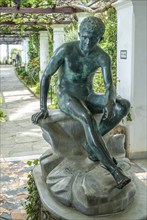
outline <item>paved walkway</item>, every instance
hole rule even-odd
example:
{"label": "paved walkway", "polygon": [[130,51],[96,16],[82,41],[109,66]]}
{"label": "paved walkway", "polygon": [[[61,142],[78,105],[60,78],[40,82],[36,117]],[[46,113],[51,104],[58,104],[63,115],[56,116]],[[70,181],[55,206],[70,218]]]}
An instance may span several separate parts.
{"label": "paved walkway", "polygon": [[50,146],[46,143],[42,137],[41,129],[37,126],[33,125],[31,121],[31,117],[35,112],[39,111],[39,99],[35,98],[25,86],[18,79],[15,74],[15,68],[12,66],[4,66],[0,65],[0,82],[1,92],[0,96],[3,98],[3,102],[1,107],[3,111],[7,116],[7,121],[1,123],[0,132],[1,158],[0,164],[1,172],[1,181],[0,186],[1,190],[0,197],[0,219],[21,220],[26,219],[27,216],[23,205],[25,204],[26,198],[28,194],[26,187],[27,183],[27,177],[29,173],[31,168],[27,165],[27,161],[39,158],[41,154],[45,152]]}
{"label": "paved walkway", "polygon": [[16,157],[29,156],[38,155],[38,156],[47,150],[49,146],[42,138],[42,133],[39,127],[32,124],[31,121],[31,115],[39,110],[39,100],[34,97],[25,87],[18,79],[15,74],[15,68],[12,66],[0,66],[1,95],[3,99],[2,109],[7,116],[7,121],[1,124],[1,129],[0,133],[1,141],[1,155],[3,158],[12,157]]}

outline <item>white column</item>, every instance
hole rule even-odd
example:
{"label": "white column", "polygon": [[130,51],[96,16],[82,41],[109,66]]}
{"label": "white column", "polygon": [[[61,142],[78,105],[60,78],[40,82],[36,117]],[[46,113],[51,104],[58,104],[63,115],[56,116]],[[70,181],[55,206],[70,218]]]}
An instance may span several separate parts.
{"label": "white column", "polygon": [[48,36],[48,32],[46,31],[40,31],[40,80],[41,78],[41,77],[49,61],[49,47]]}
{"label": "white column", "polygon": [[147,37],[147,25],[146,21],[147,7],[147,1],[133,0],[120,0],[112,5],[117,9],[118,23],[117,47],[118,45],[117,52],[118,55],[117,60],[118,65],[117,67],[118,79],[119,81],[117,87],[118,94],[127,99],[130,100],[132,108],[131,109],[132,122],[126,122],[127,132],[127,146],[128,156],[131,158],[142,158],[146,157],[147,137],[147,92],[146,88],[147,82],[147,60],[146,51],[147,45],[146,41]]}
{"label": "white column", "polygon": [[9,56],[9,44],[5,45],[7,46],[7,50],[6,48],[7,54],[7,63],[8,65],[10,61]]}
{"label": "white column", "polygon": [[53,29],[53,51],[54,51],[60,46],[64,43],[64,26],[66,25],[59,24],[55,24],[51,26]]}
{"label": "white column", "polygon": [[22,61],[21,65],[24,66],[25,66],[25,40],[23,39],[21,43],[22,47],[21,56],[21,63]]}
{"label": "white column", "polygon": [[28,65],[29,59],[28,53],[29,51],[29,45],[28,41],[29,43],[29,38],[25,38],[25,64]]}
{"label": "white column", "polygon": [[21,44],[22,45],[21,58],[21,65],[26,67],[27,70],[27,66],[29,61],[28,50],[29,52],[29,46],[28,41],[29,43],[29,38],[24,38]]}
{"label": "white column", "polygon": [[76,14],[78,18],[78,29],[79,31],[79,27],[83,19],[85,19],[85,18],[90,16],[90,13],[86,12],[81,12],[83,13],[76,13]]}

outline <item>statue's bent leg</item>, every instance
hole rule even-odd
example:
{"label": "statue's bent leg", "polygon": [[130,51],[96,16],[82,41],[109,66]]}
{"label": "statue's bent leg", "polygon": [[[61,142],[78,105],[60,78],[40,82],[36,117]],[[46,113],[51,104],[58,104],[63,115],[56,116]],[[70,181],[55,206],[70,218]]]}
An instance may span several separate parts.
{"label": "statue's bent leg", "polygon": [[87,142],[86,142],[84,146],[84,148],[87,152],[88,154],[88,158],[93,161],[95,161],[93,162],[99,161],[97,157],[94,153],[89,146]]}
{"label": "statue's bent leg", "polygon": [[[120,98],[117,98],[116,101],[115,111],[115,115],[113,118],[109,119],[101,120],[98,130],[102,136],[103,136],[115,127],[122,119],[124,117],[127,115],[130,109],[130,103],[128,100]],[[106,98],[104,95],[94,94],[96,93],[91,93],[87,100],[86,104],[88,108],[93,113],[102,113],[104,108],[106,104]]]}
{"label": "statue's bent leg", "polygon": [[128,101],[124,99],[117,99],[116,101],[115,112],[115,116],[111,119],[101,120],[99,127],[99,131],[102,136],[109,132],[112,129],[121,121],[123,117],[125,117],[128,113],[130,109],[130,105],[129,101]]}
{"label": "statue's bent leg", "polygon": [[79,121],[80,121],[83,126],[85,132],[86,138],[88,145],[92,151],[96,156],[104,165],[110,172],[113,176],[117,183],[117,187],[119,188],[123,188],[126,184],[130,182],[130,179],[124,175],[121,171],[117,166],[115,162],[111,156],[102,137],[98,131],[97,128],[96,122],[91,113],[88,109],[84,103],[74,98],[67,95],[66,94],[66,98],[64,101],[64,108],[61,108],[61,109],[75,119]]}

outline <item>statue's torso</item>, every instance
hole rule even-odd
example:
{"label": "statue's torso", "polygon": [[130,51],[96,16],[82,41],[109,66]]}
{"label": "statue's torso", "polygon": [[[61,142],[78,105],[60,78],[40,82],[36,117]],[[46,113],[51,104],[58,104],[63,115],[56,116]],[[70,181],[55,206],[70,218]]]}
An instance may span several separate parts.
{"label": "statue's torso", "polygon": [[100,66],[99,55],[97,50],[94,51],[90,54],[86,56],[81,53],[78,47],[77,41],[76,43],[75,41],[75,45],[69,45],[69,46],[66,50],[64,61],[60,69],[59,76],[59,86],[60,90],[65,91],[79,97],[84,97],[88,95],[92,90],[92,85],[93,77],[95,73]]}

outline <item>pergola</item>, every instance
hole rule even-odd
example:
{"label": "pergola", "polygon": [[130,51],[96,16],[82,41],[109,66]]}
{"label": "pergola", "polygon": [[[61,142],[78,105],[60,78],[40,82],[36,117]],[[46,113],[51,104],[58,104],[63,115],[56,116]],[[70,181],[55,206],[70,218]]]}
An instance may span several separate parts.
{"label": "pergola", "polygon": [[23,0],[15,0],[8,3],[1,3],[0,8],[0,44],[8,42],[10,44],[14,42],[14,44],[17,43],[16,38],[17,35],[18,39],[28,36],[32,33],[36,33],[40,31],[44,31],[48,29],[55,24],[74,24],[78,19],[76,15],[78,13],[87,12],[93,14],[101,13],[108,9],[116,0],[107,0],[75,1],[68,0],[62,1],[63,0],[49,1],[42,1],[45,3],[41,3],[41,1],[36,1],[36,3],[30,4],[27,5],[23,4]]}

